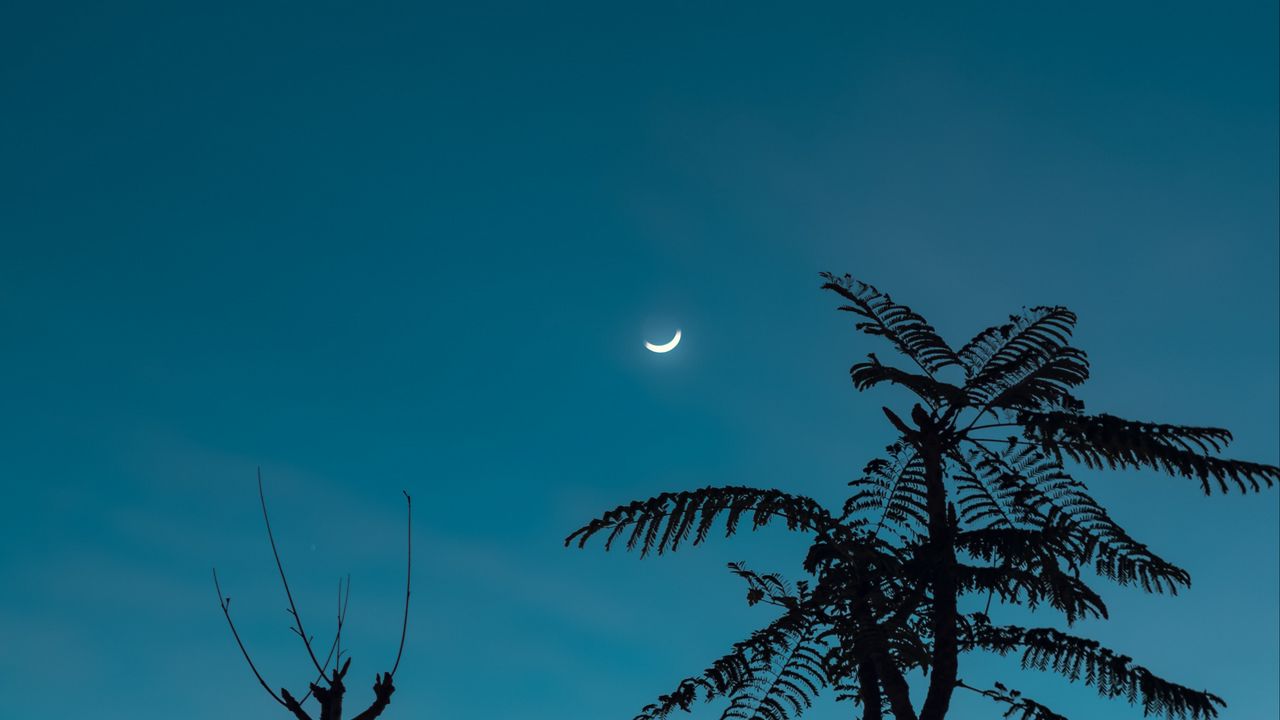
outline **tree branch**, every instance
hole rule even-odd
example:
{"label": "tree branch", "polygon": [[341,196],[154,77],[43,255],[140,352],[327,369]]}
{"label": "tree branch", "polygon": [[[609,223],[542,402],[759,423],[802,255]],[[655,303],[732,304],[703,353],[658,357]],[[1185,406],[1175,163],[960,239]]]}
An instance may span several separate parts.
{"label": "tree branch", "polygon": [[869,660],[863,659],[858,664],[859,692],[864,707],[863,720],[882,720],[883,716],[881,695],[878,677],[873,663]]}
{"label": "tree branch", "polygon": [[[216,591],[218,595],[220,606],[236,641],[246,661],[260,684],[271,696],[276,702],[289,709],[288,703],[277,695],[266,682],[257,669],[241,639],[229,613],[230,598],[223,595],[220,586],[215,567],[212,572]],[[286,693],[286,698],[290,696]]]}
{"label": "tree branch", "polygon": [[309,656],[314,666],[323,678],[325,670],[315,656],[310,640],[305,633],[300,615],[292,596],[273,535],[268,515],[260,469],[258,468],[258,487],[261,505],[269,540],[282,583],[290,606],[290,612],[294,619],[296,626],[294,630],[303,641]]}
{"label": "tree branch", "polygon": [[[405,603],[402,625],[402,633],[396,658],[392,669],[388,675],[386,687],[390,687],[390,678],[394,676],[400,662],[404,646],[407,629],[407,622],[409,609],[412,562],[412,514],[411,497],[407,492],[402,490],[406,499],[407,509],[407,561]],[[391,690],[387,690],[387,697],[389,698]],[[379,686],[375,683],[375,693]]]}
{"label": "tree branch", "polygon": [[367,709],[351,720],[373,720],[378,717],[389,704],[391,696],[395,689],[392,680],[392,673],[385,673],[377,676],[373,688],[375,695],[375,700]]}
{"label": "tree branch", "polygon": [[287,689],[282,688],[282,693],[284,697],[284,704],[286,708],[292,712],[297,720],[311,720],[310,716],[305,711],[301,706],[301,702],[305,702],[305,696],[303,701],[299,701],[290,694]]}
{"label": "tree branch", "polygon": [[[342,585],[340,579],[339,588],[339,609],[335,636],[321,669],[319,676],[309,685],[314,685],[325,679],[325,674],[330,662],[334,660],[336,650],[336,662],[341,663],[340,637],[345,620],[349,600],[350,576],[347,576],[347,589],[345,601],[342,596]],[[300,702],[304,703],[312,695],[312,691],[309,689]]]}

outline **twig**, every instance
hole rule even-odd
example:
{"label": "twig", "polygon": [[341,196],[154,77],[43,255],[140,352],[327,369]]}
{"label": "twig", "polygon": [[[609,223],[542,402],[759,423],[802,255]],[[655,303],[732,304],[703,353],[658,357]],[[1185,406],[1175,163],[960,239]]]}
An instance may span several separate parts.
{"label": "twig", "polygon": [[[334,659],[337,650],[337,664],[341,664],[340,636],[344,623],[349,600],[350,578],[348,574],[346,598],[342,598],[341,579],[339,586],[339,611],[335,636],[322,667],[319,677],[309,685],[314,685],[325,678],[324,672],[329,666],[330,661]],[[309,690],[299,702],[304,703],[312,694],[312,690]]]}
{"label": "twig", "polygon": [[337,649],[337,662],[341,665],[341,657],[342,653],[340,645],[341,634],[345,619],[346,613],[346,609],[349,603],[350,584],[351,584],[349,573],[346,579],[346,588],[345,599],[343,595],[343,584],[340,578],[338,590],[339,598],[337,620],[337,628],[335,636],[335,645]]}
{"label": "twig", "polygon": [[1010,445],[1025,445],[1037,447],[1041,447],[1041,443],[1037,443],[1024,440],[1005,438],[1007,439],[983,438],[979,438],[967,437],[966,439],[972,442],[982,442],[1003,444]]}
{"label": "twig", "polygon": [[958,688],[969,690],[993,700],[1009,705],[1010,709],[1003,715],[1010,718],[1016,711],[1021,711],[1023,719],[1044,720],[1068,720],[1064,716],[1057,714],[1045,706],[998,682],[995,690],[985,690],[969,685],[958,678],[954,686]]}
{"label": "twig", "polygon": [[407,509],[407,561],[405,603],[402,625],[402,633],[395,662],[389,676],[394,677],[401,659],[407,631],[407,622],[409,610],[412,563],[412,512],[411,497],[407,492],[402,490],[406,499]]}
{"label": "twig", "polygon": [[236,641],[245,659],[258,681],[277,703],[284,707],[290,707],[271,688],[260,674],[245,647],[231,618],[229,611],[230,598],[223,595],[220,586],[215,567],[212,572],[220,606]]}
{"label": "twig", "polygon": [[258,486],[261,504],[269,540],[277,566],[290,606],[290,610],[296,625],[293,629],[303,641],[309,656],[322,678],[325,677],[325,668],[321,666],[315,655],[311,645],[310,639],[306,636],[301,619],[292,596],[273,535],[267,510],[260,468],[258,468]]}
{"label": "twig", "polygon": [[977,426],[971,425],[965,429],[965,432],[984,429],[1004,427],[1022,427],[1016,423],[995,423],[997,424],[992,424]]}

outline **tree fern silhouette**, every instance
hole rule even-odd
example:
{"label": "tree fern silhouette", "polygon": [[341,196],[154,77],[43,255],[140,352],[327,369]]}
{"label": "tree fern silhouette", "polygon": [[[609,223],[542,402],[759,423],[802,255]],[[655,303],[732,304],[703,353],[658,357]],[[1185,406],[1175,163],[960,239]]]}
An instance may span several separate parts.
{"label": "tree fern silhouette", "polygon": [[[747,603],[773,605],[781,611],[775,620],[735,645],[728,654],[642,710],[637,720],[663,718],[700,700],[727,699],[722,719],[775,720],[798,717],[824,688],[862,707],[863,720],[942,720],[956,689],[968,689],[1004,706],[1004,717],[1026,720],[1063,720],[1062,716],[1000,683],[984,690],[959,678],[959,657],[968,652],[1021,653],[1023,668],[1053,672],[1096,689],[1099,694],[1141,706],[1143,714],[1195,719],[1216,717],[1225,702],[1215,695],[1161,679],[1120,653],[1058,630],[994,625],[989,616],[991,601],[1053,609],[1070,625],[1083,618],[1107,618],[1105,602],[1080,574],[1086,570],[1116,583],[1170,595],[1191,584],[1188,572],[1163,559],[1120,527],[1067,468],[1067,461],[1092,470],[1146,468],[1198,481],[1203,492],[1256,492],[1280,480],[1278,467],[1217,456],[1232,439],[1228,430],[1128,421],[1107,414],[1089,415],[1073,391],[1090,377],[1086,353],[1070,345],[1077,316],[1065,307],[1033,307],[983,331],[955,352],[919,314],[867,283],[824,273],[822,287],[846,301],[839,309],[857,315],[856,330],[884,338],[915,367],[904,369],[885,364],[874,354],[850,367],[850,378],[858,391],[888,383],[904,387],[920,400],[905,414],[882,408],[900,437],[867,465],[838,514],[810,498],[774,490],[733,486],[668,493],[615,508],[572,533],[564,541],[581,547],[600,534],[607,550],[621,541],[627,550],[660,554],[704,542],[714,529],[726,535],[775,523],[814,536],[803,569],[810,579],[791,585],[775,574],[759,574],[735,562],[729,569],[748,583]],[[912,703],[906,678],[913,670],[927,673],[927,690],[918,710]],[[957,601],[963,595],[987,596],[983,613],[961,613]]]}
{"label": "tree fern silhouette", "polygon": [[[335,634],[324,660],[318,658],[313,645],[314,637],[307,633],[291,591],[271,526],[260,471],[258,475],[258,492],[268,539],[289,607],[288,612],[292,620],[291,631],[300,638],[317,675],[316,681],[310,683],[308,690],[300,700],[283,687],[278,695],[261,674],[241,638],[230,613],[231,598],[223,594],[215,567],[212,573],[220,607],[241,653],[258,682],[274,701],[299,720],[312,720],[304,706],[313,696],[319,705],[319,720],[342,720],[343,704],[346,691],[345,679],[351,664],[350,657],[343,663],[342,632],[346,619],[350,589],[350,578],[339,582]],[[393,679],[401,660],[407,629],[412,568],[412,511],[411,498],[406,491],[407,521],[407,559],[405,603],[399,647],[391,670],[377,675],[373,687],[374,701],[351,720],[376,720],[387,707],[395,690]]]}

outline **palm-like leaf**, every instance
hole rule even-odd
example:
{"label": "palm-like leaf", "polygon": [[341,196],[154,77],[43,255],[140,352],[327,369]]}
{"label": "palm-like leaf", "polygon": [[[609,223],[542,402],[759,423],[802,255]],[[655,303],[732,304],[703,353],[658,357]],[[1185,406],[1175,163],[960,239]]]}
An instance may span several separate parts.
{"label": "palm-like leaf", "polygon": [[1041,453],[1037,448],[1021,445],[1011,445],[999,454],[979,446],[979,452],[972,456],[972,464],[991,484],[1011,490],[1022,508],[1028,511],[1043,525],[1059,524],[1072,530],[1084,549],[1080,556],[1091,562],[1098,573],[1121,584],[1137,583],[1147,591],[1176,593],[1178,588],[1190,586],[1190,577],[1186,571],[1159,557],[1146,546],[1130,537],[1089,494],[1086,487],[1066,472],[1059,460]]}

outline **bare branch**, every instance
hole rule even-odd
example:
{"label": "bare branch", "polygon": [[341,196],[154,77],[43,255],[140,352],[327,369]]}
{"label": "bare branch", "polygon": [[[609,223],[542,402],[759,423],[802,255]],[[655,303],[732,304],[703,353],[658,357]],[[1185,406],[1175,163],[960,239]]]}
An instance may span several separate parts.
{"label": "bare branch", "polygon": [[[341,720],[343,699],[346,689],[344,679],[351,664],[351,658],[345,658],[341,640],[349,607],[351,582],[350,573],[338,582],[335,634],[323,663],[319,662],[314,651],[313,638],[306,633],[288,582],[270,521],[260,469],[258,475],[258,491],[268,538],[289,606],[287,611],[295,620],[290,630],[302,639],[318,676],[309,686],[309,690],[300,700],[283,687],[277,694],[266,682],[252,660],[229,613],[230,598],[223,596],[215,568],[213,578],[220,606],[242,654],[259,683],[275,700],[298,720],[313,720],[301,705],[313,696],[320,705],[319,720]],[[388,705],[394,689],[392,678],[402,658],[406,639],[412,575],[412,499],[405,491],[407,515],[407,562],[404,612],[401,637],[392,670],[378,675],[374,687],[375,700],[356,720],[371,720],[379,716]]]}
{"label": "bare branch", "polygon": [[282,693],[284,697],[284,704],[286,708],[292,712],[297,720],[311,720],[310,716],[306,713],[301,704],[310,694],[304,696],[303,701],[299,701],[290,694],[287,689],[282,689]]}
{"label": "bare branch", "polygon": [[[335,650],[337,655],[336,663],[341,664],[340,636],[344,623],[349,600],[350,578],[348,574],[346,597],[343,599],[341,579],[339,585],[339,609],[335,636],[321,669],[321,673],[311,685],[315,684],[325,679],[324,673],[335,656]],[[312,694],[310,688],[300,702],[305,702]]]}
{"label": "bare branch", "polygon": [[[412,563],[412,512],[411,497],[407,492],[402,490],[406,499],[407,511],[407,563],[406,580],[405,603],[402,626],[402,633],[396,658],[392,669],[388,675],[386,686],[391,687],[390,678],[394,677],[401,659],[407,631],[407,622],[409,610]],[[390,690],[386,693],[389,699]],[[376,690],[379,685],[374,685]]]}
{"label": "bare branch", "polygon": [[269,540],[286,595],[290,606],[290,612],[295,622],[294,630],[303,641],[309,656],[314,666],[323,678],[326,671],[317,659],[313,650],[310,640],[305,633],[300,615],[292,596],[273,535],[267,510],[260,468],[258,468],[258,487],[261,505]]}
{"label": "bare branch", "polygon": [[337,650],[337,662],[341,664],[341,659],[342,653],[340,645],[341,632],[344,624],[349,601],[350,585],[351,585],[350,574],[347,575],[346,582],[346,591],[344,597],[342,580],[339,581],[338,594],[339,597],[337,619],[337,626],[334,643]]}
{"label": "bare branch", "polygon": [[277,703],[284,707],[289,708],[288,704],[277,695],[266,682],[257,669],[241,639],[229,613],[230,598],[223,595],[220,586],[215,567],[212,572],[220,606],[236,641],[245,659],[258,681]]}

